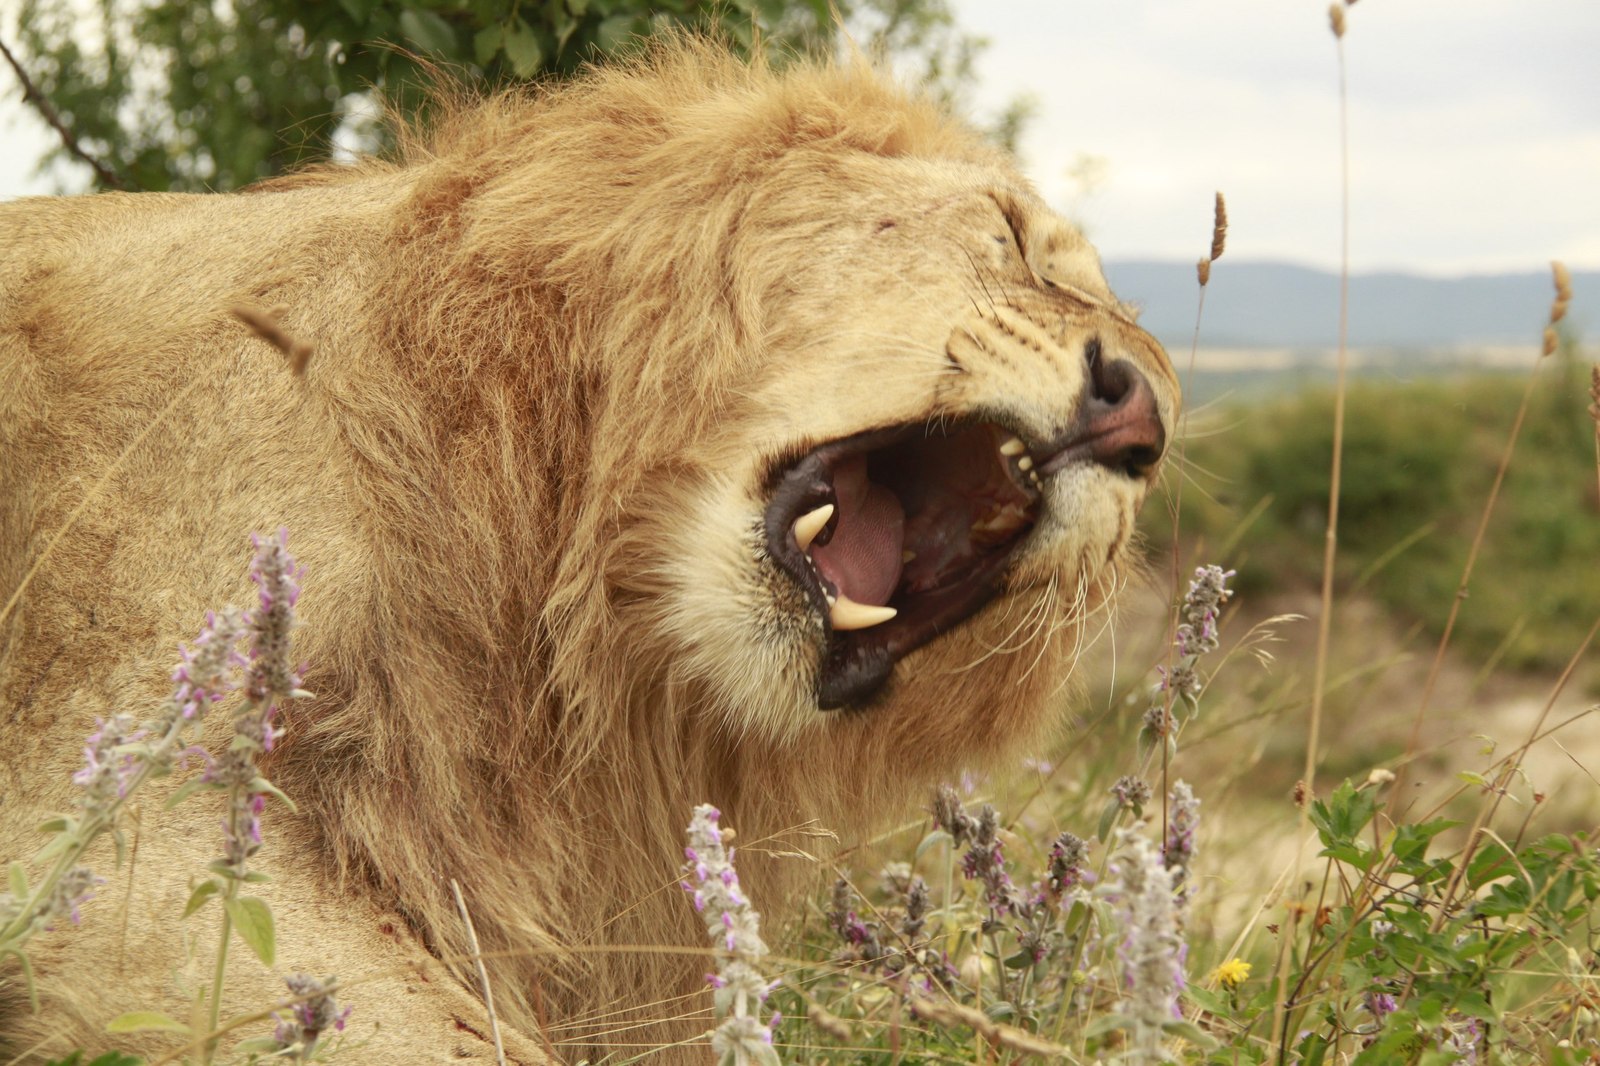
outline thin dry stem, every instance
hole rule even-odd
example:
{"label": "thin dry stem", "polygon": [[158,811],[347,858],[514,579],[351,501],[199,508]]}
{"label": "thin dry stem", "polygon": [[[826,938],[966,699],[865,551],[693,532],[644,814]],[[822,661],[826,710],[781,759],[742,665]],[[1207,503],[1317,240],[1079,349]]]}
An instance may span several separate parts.
{"label": "thin dry stem", "polygon": [[[1172,498],[1172,611],[1166,651],[1166,666],[1169,677],[1172,671],[1179,606],[1183,586],[1180,542],[1179,537],[1184,478],[1179,476]],[[1199,292],[1196,317],[1188,363],[1183,382],[1183,391],[1187,394],[1192,383],[1210,268],[1210,259],[1203,258],[1198,262]],[[1221,254],[1226,232],[1226,211],[1223,195],[1219,190],[1215,195],[1214,223],[1212,241],[1212,259]],[[1185,463],[1189,421],[1189,409],[1185,407],[1178,436],[1177,468],[1181,471]],[[1162,819],[1166,821],[1170,745],[1162,743]],[[1170,722],[1174,703],[1174,694],[1169,692],[1165,704],[1165,711]]]}
{"label": "thin dry stem", "polygon": [[79,501],[28,568],[0,611],[0,623],[10,616],[38,571],[53,553],[60,541],[112,480],[125,462],[140,446],[148,435],[166,420],[169,415],[188,399],[190,394],[203,382],[209,380],[198,373],[164,408],[141,429]]}
{"label": "thin dry stem", "polygon": [[[1341,202],[1341,259],[1336,383],[1329,497],[1312,696],[1303,777],[1305,800],[1300,807],[1296,864],[1298,868],[1309,822],[1311,802],[1315,795],[1315,775],[1327,676],[1330,643],[1334,570],[1336,563],[1348,362],[1350,196],[1347,75],[1343,43],[1344,21],[1342,9],[1336,4],[1329,11],[1335,35],[1338,71]],[[1289,954],[1280,950],[1275,973],[1274,1039],[1278,1041],[1278,1061],[1287,1061],[1289,1016],[1285,998],[1288,980]]]}
{"label": "thin dry stem", "polygon": [[[1391,818],[1403,792],[1404,780],[1417,748],[1422,723],[1429,707],[1460,610],[1468,594],[1468,588],[1478,556],[1484,543],[1488,526],[1531,403],[1531,398],[1538,379],[1539,362],[1536,362],[1529,376],[1466,560],[1458,587],[1424,685],[1423,693],[1413,723],[1404,758],[1399,767],[1400,781],[1391,793],[1390,810]],[[1563,264],[1556,262],[1552,264],[1556,293],[1545,332],[1544,348],[1539,357],[1540,361],[1553,351],[1554,323],[1564,314],[1570,298],[1570,276]],[[1594,375],[1591,391],[1596,407],[1600,407],[1600,369]],[[1596,441],[1600,449],[1600,424],[1597,424]]]}
{"label": "thin dry stem", "polygon": [[10,49],[0,40],[0,52],[13,70],[22,88],[25,102],[29,103],[47,124],[55,130],[67,151],[92,168],[103,185],[116,189],[124,189],[125,185],[121,178],[104,163],[83,148],[49,100],[34,84]]}
{"label": "thin dry stem", "polygon": [[1477,845],[1493,817],[1513,778],[1519,773],[1526,754],[1541,735],[1549,714],[1600,630],[1600,617],[1598,617],[1554,684],[1538,717],[1529,730],[1526,739],[1502,769],[1490,791],[1493,798],[1481,808],[1467,837],[1464,848],[1441,899],[1431,927],[1436,933],[1447,919],[1452,903],[1469,866]]}
{"label": "thin dry stem", "polygon": [[476,933],[458,881],[453,877],[450,882],[459,913],[467,933],[468,943],[478,974],[494,1046],[496,1063],[500,1066],[506,1066],[506,1059],[500,1030],[494,1006],[492,990]]}
{"label": "thin dry stem", "polygon": [[1588,411],[1595,424],[1596,471],[1597,479],[1597,499],[1600,499],[1600,366],[1591,366],[1590,398],[1591,402]]}
{"label": "thin dry stem", "polygon": [[274,346],[287,357],[291,372],[297,376],[304,374],[314,350],[310,343],[295,338],[282,327],[279,320],[286,308],[276,307],[265,311],[243,305],[231,307],[231,312],[251,329],[256,335]]}
{"label": "thin dry stem", "polygon": [[940,1002],[913,995],[910,1001],[912,1012],[916,1017],[943,1027],[960,1026],[969,1027],[993,1048],[1005,1048],[1022,1054],[1050,1058],[1062,1058],[1075,1061],[1070,1049],[1043,1039],[1021,1029],[995,1022],[983,1011],[954,1002]]}

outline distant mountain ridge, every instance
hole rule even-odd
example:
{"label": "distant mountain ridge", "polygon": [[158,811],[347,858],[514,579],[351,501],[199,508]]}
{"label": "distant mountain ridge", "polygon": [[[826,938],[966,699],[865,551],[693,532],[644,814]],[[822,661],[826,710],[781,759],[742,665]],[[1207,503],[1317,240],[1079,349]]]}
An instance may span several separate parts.
{"label": "distant mountain ridge", "polygon": [[[1554,295],[1551,274],[1547,271],[1441,278],[1386,272],[1351,276],[1349,345],[1359,348],[1460,349],[1476,346],[1536,345]],[[1215,264],[1207,290],[1199,345],[1206,348],[1326,349],[1337,344],[1339,283],[1335,273],[1279,262],[1222,260]],[[1145,260],[1114,260],[1104,263],[1108,279],[1120,298],[1140,305],[1140,323],[1171,349],[1187,349],[1193,336],[1198,295],[1195,264]],[[1600,318],[1600,271],[1574,271],[1570,317],[1581,338],[1592,338]]]}

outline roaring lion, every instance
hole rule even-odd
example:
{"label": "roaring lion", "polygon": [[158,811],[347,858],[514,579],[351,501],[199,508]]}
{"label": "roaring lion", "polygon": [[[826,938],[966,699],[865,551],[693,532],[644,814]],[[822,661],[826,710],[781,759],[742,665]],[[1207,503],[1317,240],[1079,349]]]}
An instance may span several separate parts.
{"label": "roaring lion", "polygon": [[[1090,244],[1043,204],[1003,151],[861,62],[752,69],[708,46],[679,42],[556,89],[500,96],[453,112],[390,161],[317,169],[233,195],[111,194],[0,206],[0,603],[22,588],[0,625],[0,861],[32,852],[40,815],[72,806],[71,777],[96,716],[158,703],[179,641],[193,638],[207,607],[246,600],[247,534],[284,527],[306,572],[298,647],[311,697],[292,705],[267,771],[299,808],[269,807],[258,868],[271,873],[280,969],[338,975],[355,1012],[341,1061],[386,1063],[492,1058],[488,1023],[449,881],[463,886],[512,1062],[575,1061],[686,1038],[709,1027],[704,931],[676,882],[691,807],[713,802],[740,834],[740,871],[756,903],[774,919],[817,871],[781,841],[809,824],[851,840],[906,813],[940,777],[1013,756],[1048,732],[1091,619],[1126,578],[1134,521],[1173,428],[1178,388],[1164,352],[1111,294]],[[186,1016],[217,949],[214,921],[178,920],[191,883],[220,849],[219,812],[200,796],[166,812],[144,799],[126,864],[91,855],[106,880],[78,926],[33,939],[42,1010],[32,1013],[15,977],[0,993],[0,1029],[11,1051],[40,1056],[107,1045],[106,1019],[135,1008]],[[230,312],[270,308],[317,351],[301,375]],[[283,981],[247,957],[229,969],[228,1010],[272,1005]],[[706,1050],[685,1043],[661,1060],[700,1061]]]}

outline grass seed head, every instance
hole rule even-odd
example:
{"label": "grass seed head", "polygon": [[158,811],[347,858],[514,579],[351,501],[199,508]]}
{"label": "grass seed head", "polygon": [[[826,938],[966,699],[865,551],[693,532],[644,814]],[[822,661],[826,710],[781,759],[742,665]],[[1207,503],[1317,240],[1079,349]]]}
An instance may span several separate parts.
{"label": "grass seed head", "polygon": [[1558,322],[1564,317],[1571,299],[1571,283],[1570,274],[1565,264],[1559,261],[1552,261],[1552,270],[1556,296],[1551,308],[1550,319],[1551,324]]}
{"label": "grass seed head", "polygon": [[1339,3],[1330,4],[1329,13],[1330,24],[1335,37],[1341,39],[1345,32],[1345,17],[1343,8]]}
{"label": "grass seed head", "polygon": [[1209,258],[1213,261],[1221,257],[1224,253],[1228,224],[1227,212],[1224,196],[1219,190],[1215,195],[1214,221],[1210,254]]}

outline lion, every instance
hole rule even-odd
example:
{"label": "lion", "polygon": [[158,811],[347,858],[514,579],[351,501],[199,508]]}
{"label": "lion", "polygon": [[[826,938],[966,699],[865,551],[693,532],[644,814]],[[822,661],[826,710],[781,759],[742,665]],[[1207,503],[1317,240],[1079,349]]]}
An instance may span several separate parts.
{"label": "lion", "polygon": [[[492,1060],[489,1025],[450,882],[458,880],[481,947],[509,1062],[577,1061],[691,1038],[712,1025],[704,931],[676,883],[690,808],[710,801],[739,832],[741,877],[771,924],[816,880],[800,827],[853,841],[925,803],[930,786],[964,768],[1000,763],[1047,738],[1095,620],[1135,566],[1134,516],[1158,472],[1180,399],[1169,359],[1108,288],[1093,247],[1042,201],[1006,153],[859,59],[766,68],[681,39],[553,89],[506,93],[445,113],[390,160],[322,167],[228,195],[108,194],[0,205],[0,598],[14,598],[0,626],[0,857],[27,855],[40,816],[72,807],[71,777],[96,716],[159,703],[177,643],[193,637],[208,607],[247,601],[248,533],[283,528],[306,573],[296,641],[311,696],[288,707],[266,771],[298,807],[269,806],[258,859],[278,924],[277,974],[247,958],[229,969],[228,1010],[271,1007],[290,969],[338,976],[353,1014],[339,1062]],[[215,921],[178,919],[192,879],[220,852],[219,813],[198,796],[167,812],[144,799],[124,865],[90,854],[105,881],[78,926],[34,938],[41,1013],[32,1013],[14,975],[0,999],[0,1030],[25,1057],[107,1046],[106,1020],[134,1008],[187,1016],[217,950]],[[280,309],[282,328],[316,347],[302,375],[230,313],[238,307]],[[182,1042],[144,1035],[119,1044],[152,1056]],[[700,1061],[706,1049],[685,1042],[661,1061]]]}

